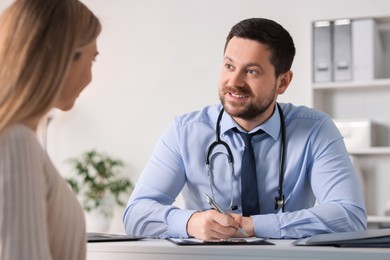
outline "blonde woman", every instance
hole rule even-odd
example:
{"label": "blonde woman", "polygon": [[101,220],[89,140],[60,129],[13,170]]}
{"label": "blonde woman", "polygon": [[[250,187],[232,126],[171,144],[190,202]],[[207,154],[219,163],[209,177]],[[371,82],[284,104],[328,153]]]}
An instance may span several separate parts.
{"label": "blonde woman", "polygon": [[35,132],[40,119],[52,108],[57,108],[65,111],[71,109],[77,97],[91,80],[91,66],[97,54],[96,40],[101,30],[100,22],[88,8],[77,0],[15,0],[0,16],[0,170],[0,259],[27,259],[31,260],[54,259],[86,259],[86,249],[85,224],[82,208],[40,145]]}

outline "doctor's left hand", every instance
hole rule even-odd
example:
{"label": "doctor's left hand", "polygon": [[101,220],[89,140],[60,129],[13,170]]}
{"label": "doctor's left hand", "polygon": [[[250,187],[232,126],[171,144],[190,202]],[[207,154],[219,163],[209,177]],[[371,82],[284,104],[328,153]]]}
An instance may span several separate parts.
{"label": "doctor's left hand", "polygon": [[206,210],[208,211],[196,212],[190,217],[187,223],[187,231],[188,235],[192,236],[198,239],[206,240],[210,240],[227,239],[233,237],[236,233],[239,226],[240,228],[240,223],[236,219],[239,215],[234,214],[233,218],[223,214],[215,210]]}

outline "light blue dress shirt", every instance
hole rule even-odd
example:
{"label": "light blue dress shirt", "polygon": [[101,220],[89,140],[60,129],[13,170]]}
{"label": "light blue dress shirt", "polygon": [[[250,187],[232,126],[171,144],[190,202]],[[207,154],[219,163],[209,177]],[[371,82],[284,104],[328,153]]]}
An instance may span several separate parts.
{"label": "light blue dress shirt", "polygon": [[[281,138],[281,127],[279,113],[277,107],[269,119],[251,132],[263,129],[265,133],[253,137],[252,142],[256,159],[257,179],[259,190],[260,214],[252,216],[256,237],[283,238],[299,238],[321,233],[363,230],[367,227],[367,217],[361,188],[341,135],[329,116],[321,112],[302,106],[297,107],[290,104],[281,104],[285,118],[287,145],[283,190],[285,197],[285,213],[273,207],[278,188]],[[132,235],[170,237],[187,237],[186,224],[195,211],[211,209],[202,193],[211,195],[210,178],[213,185],[214,199],[224,208],[228,208],[231,200],[239,208],[233,213],[241,213],[241,198],[240,171],[241,159],[244,149],[244,143],[239,133],[233,131],[236,127],[242,130],[228,114],[224,113],[220,124],[221,139],[229,145],[234,158],[233,177],[229,168],[225,147],[217,146],[211,156],[212,175],[209,179],[205,162],[206,152],[209,146],[216,138],[216,121],[222,105],[211,105],[202,110],[177,117],[161,137],[128,202],[123,218],[126,232]],[[181,191],[186,205],[184,210],[172,205]]]}

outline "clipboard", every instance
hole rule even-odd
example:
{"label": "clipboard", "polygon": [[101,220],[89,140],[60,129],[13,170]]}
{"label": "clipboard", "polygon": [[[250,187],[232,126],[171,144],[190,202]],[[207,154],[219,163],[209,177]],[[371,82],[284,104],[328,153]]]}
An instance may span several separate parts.
{"label": "clipboard", "polygon": [[143,239],[147,237],[135,236],[124,235],[118,234],[100,233],[92,232],[88,232],[87,235],[87,242],[110,242],[129,241],[137,241]]}
{"label": "clipboard", "polygon": [[238,245],[274,245],[274,244],[268,241],[263,238],[235,238],[216,240],[201,240],[193,238],[167,238],[167,240],[177,245],[183,246],[184,245],[191,246],[220,245],[227,245],[231,246]]}
{"label": "clipboard", "polygon": [[315,235],[310,237],[297,240],[292,244],[299,246],[326,246],[349,247],[362,247],[385,248],[390,248],[390,228],[385,229],[373,229],[363,231],[349,232],[344,232],[327,234],[323,234]]}

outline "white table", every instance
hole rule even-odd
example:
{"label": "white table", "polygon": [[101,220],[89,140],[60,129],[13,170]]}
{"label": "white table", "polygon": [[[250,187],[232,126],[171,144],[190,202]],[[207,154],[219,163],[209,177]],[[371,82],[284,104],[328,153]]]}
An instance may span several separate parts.
{"label": "white table", "polygon": [[145,239],[145,240],[126,242],[110,242],[88,243],[87,250],[87,260],[156,260],[204,260],[208,259],[233,260],[260,259],[287,259],[300,260],[304,259],[319,260],[323,259],[336,260],[380,260],[390,260],[390,248],[347,248],[325,247],[306,247],[292,245],[292,240],[268,240],[276,245],[251,245],[241,246],[237,245],[233,246],[179,246],[165,240],[153,239]]}

